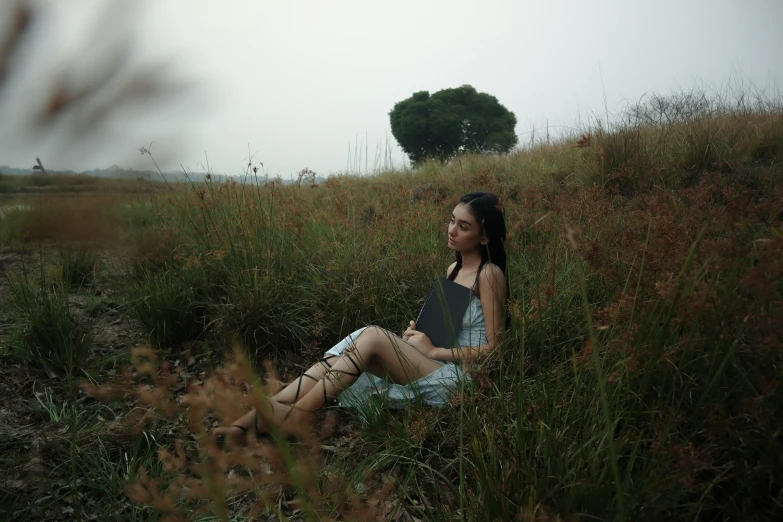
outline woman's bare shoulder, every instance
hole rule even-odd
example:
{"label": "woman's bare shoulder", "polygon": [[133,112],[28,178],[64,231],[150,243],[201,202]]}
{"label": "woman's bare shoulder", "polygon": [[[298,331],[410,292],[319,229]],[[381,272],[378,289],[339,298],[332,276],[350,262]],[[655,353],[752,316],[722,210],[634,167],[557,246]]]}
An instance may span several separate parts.
{"label": "woman's bare shoulder", "polygon": [[504,279],[505,277],[503,272],[500,267],[493,263],[488,262],[482,267],[481,276],[486,280],[490,280],[499,278]]}
{"label": "woman's bare shoulder", "polygon": [[454,269],[457,263],[456,264],[456,261],[449,265],[449,266],[446,271],[446,276],[448,279],[448,277]]}
{"label": "woman's bare shoulder", "polygon": [[489,293],[496,295],[505,294],[505,276],[502,270],[496,265],[492,263],[486,263],[482,269],[479,282],[479,293]]}

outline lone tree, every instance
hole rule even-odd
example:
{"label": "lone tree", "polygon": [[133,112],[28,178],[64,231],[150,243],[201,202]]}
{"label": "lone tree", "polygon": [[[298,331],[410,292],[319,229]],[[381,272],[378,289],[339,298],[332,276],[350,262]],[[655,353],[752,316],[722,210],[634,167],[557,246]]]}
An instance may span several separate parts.
{"label": "lone tree", "polygon": [[491,153],[506,153],[518,143],[514,128],[517,121],[515,115],[507,109],[492,95],[479,92],[469,84],[456,88],[445,89],[430,95],[428,91],[415,92],[411,97],[396,103],[393,109],[389,114],[392,134],[413,163],[417,163],[427,158],[434,158],[444,161],[462,152]]}

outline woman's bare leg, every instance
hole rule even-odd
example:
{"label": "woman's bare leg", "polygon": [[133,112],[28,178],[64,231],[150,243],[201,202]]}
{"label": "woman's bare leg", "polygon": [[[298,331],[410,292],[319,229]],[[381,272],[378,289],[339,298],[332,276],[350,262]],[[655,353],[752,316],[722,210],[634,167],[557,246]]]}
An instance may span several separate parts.
{"label": "woman's bare leg", "polygon": [[[272,397],[270,402],[277,417],[282,418],[290,411],[290,407],[284,406],[293,403],[308,392],[321,380],[332,364],[339,356],[334,355],[326,357],[315,364],[283,389]],[[256,409],[253,408],[239,418],[230,426],[216,428],[212,435],[218,438],[230,437],[237,443],[241,443],[248,433],[262,432],[266,431],[262,422],[258,420]]]}
{"label": "woman's bare leg", "polygon": [[325,406],[326,402],[354,383],[362,371],[368,371],[399,384],[406,384],[430,374],[442,366],[440,364],[426,357],[413,347],[391,333],[379,328],[371,327],[360,334],[352,347],[342,356],[333,360],[332,368],[324,373],[323,378],[292,406],[289,416],[291,422],[299,422],[313,412]]}
{"label": "woman's bare leg", "polygon": [[293,381],[282,390],[272,397],[276,401],[289,404],[294,402],[307,393],[323,377],[337,356],[334,356],[330,358],[322,360],[312,366],[299,377]]}
{"label": "woman's bare leg", "polygon": [[[212,435],[216,441],[226,438],[230,438],[236,444],[244,444],[248,435],[267,432],[267,429],[263,422],[258,416],[255,408],[253,408],[240,417],[230,426],[219,427],[214,430]],[[273,414],[276,418],[283,419],[288,416],[291,407],[274,400],[265,397]]]}
{"label": "woman's bare leg", "polygon": [[[327,365],[321,360],[304,373],[311,377],[299,377],[271,399],[274,414],[279,418],[288,418],[288,422],[299,423],[310,413],[323,407],[329,398],[333,398],[356,381],[363,371],[368,371],[377,376],[399,384],[405,384],[430,374],[442,366],[426,357],[413,347],[392,333],[377,327],[369,327],[361,333],[343,355],[330,358]],[[259,421],[254,408],[241,417],[230,427],[217,428],[214,432],[216,436],[230,436],[241,439],[249,430],[266,431]],[[289,408],[281,403],[297,401]]]}
{"label": "woman's bare leg", "polygon": [[[341,356],[337,355],[331,355],[326,357],[311,367],[300,376],[289,384],[282,390],[273,396],[272,399],[284,404],[293,404],[310,391],[324,376]],[[366,370],[375,375],[381,378],[386,378],[388,374],[384,370],[383,366],[376,359],[368,362]]]}

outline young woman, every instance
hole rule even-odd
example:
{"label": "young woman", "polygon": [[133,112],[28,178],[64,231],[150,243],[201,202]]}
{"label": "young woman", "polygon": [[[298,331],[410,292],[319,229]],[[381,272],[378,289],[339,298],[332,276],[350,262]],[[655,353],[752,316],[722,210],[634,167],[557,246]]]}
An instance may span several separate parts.
{"label": "young woman", "polygon": [[[508,290],[504,244],[506,230],[503,213],[496,195],[484,192],[472,192],[462,197],[452,213],[448,227],[448,247],[456,253],[456,261],[447,268],[446,275],[450,280],[472,289],[473,296],[458,334],[459,348],[435,347],[425,334],[416,330],[413,320],[401,337],[378,327],[371,326],[356,330],[327,352],[325,357],[269,400],[273,414],[281,420],[283,432],[292,432],[315,411],[325,406],[340,394],[341,402],[355,406],[370,395],[382,394],[390,407],[400,407],[416,396],[433,405],[445,404],[461,378],[463,364],[477,360],[496,346],[506,318],[505,305]],[[259,435],[267,429],[252,409],[231,426],[215,429],[217,438],[230,437],[241,442],[249,430],[255,429]]]}

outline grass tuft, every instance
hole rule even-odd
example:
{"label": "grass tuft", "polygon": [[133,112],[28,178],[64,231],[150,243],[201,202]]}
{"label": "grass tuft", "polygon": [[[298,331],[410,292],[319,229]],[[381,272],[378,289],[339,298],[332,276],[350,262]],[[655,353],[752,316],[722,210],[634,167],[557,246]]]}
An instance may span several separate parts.
{"label": "grass tuft", "polygon": [[70,378],[79,374],[92,354],[92,334],[89,326],[82,323],[74,314],[68,299],[67,289],[62,282],[49,280],[42,274],[36,279],[24,271],[17,280],[7,279],[12,295],[16,333],[15,355],[24,361],[34,366],[58,373],[63,373]]}
{"label": "grass tuft", "polygon": [[125,294],[131,314],[138,322],[156,346],[170,350],[183,342],[197,339],[203,331],[203,309],[199,304],[193,287],[182,274],[174,271],[145,271],[138,282],[127,287]]}
{"label": "grass tuft", "polygon": [[98,258],[96,252],[92,249],[86,246],[78,246],[74,247],[65,247],[60,249],[58,253],[59,261],[59,268],[63,283],[67,286],[80,287],[92,284],[94,280],[94,273]]}

